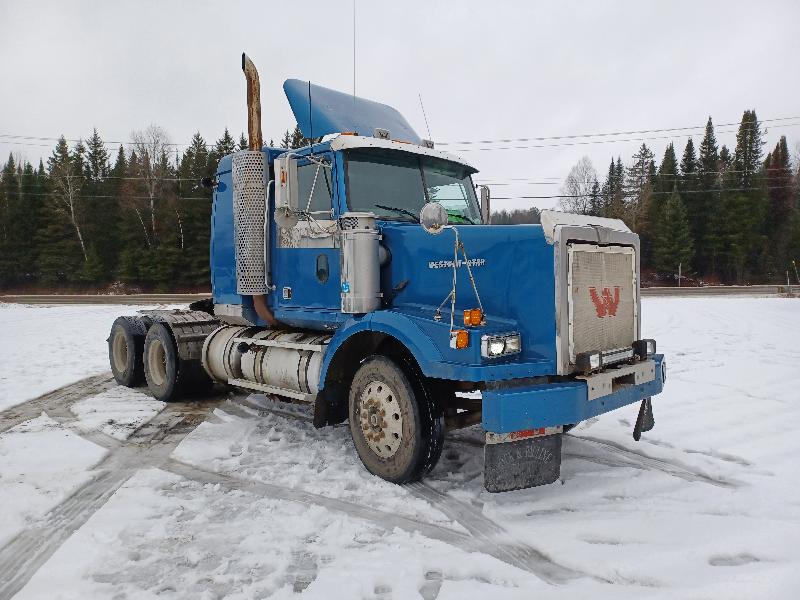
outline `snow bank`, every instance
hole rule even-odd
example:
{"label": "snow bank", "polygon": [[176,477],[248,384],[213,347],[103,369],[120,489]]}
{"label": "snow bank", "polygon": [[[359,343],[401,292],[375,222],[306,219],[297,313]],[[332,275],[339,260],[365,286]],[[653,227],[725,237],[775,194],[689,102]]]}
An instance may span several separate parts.
{"label": "snow bank", "polygon": [[90,469],[106,456],[105,450],[67,430],[49,417],[43,415],[19,425],[0,434],[0,506],[3,514],[0,520],[0,548],[22,529],[41,517],[66,498],[76,489],[92,477]]}

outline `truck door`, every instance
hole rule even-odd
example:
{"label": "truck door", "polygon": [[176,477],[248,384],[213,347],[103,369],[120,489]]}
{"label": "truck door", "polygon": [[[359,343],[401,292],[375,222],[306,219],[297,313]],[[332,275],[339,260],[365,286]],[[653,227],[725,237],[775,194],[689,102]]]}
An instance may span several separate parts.
{"label": "truck door", "polygon": [[290,229],[278,228],[274,274],[276,305],[282,309],[339,311],[341,305],[340,286],[340,259],[337,245],[335,203],[336,184],[335,165],[330,153],[315,154],[313,159],[305,158],[298,160],[298,196],[301,206],[308,216],[301,218],[296,226]]}

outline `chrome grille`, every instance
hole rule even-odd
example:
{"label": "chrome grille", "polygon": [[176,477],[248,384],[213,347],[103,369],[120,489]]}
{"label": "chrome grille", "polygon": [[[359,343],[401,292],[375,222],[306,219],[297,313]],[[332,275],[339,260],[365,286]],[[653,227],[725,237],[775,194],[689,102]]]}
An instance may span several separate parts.
{"label": "chrome grille", "polygon": [[568,249],[569,356],[572,363],[578,353],[589,351],[605,351],[629,346],[635,341],[638,320],[637,309],[636,258],[633,248],[616,246],[604,247],[588,244],[571,244]]}
{"label": "chrome grille", "polygon": [[245,295],[258,295],[267,293],[265,261],[265,221],[266,199],[266,164],[263,152],[242,150],[232,156],[233,202],[236,259],[237,293]]}

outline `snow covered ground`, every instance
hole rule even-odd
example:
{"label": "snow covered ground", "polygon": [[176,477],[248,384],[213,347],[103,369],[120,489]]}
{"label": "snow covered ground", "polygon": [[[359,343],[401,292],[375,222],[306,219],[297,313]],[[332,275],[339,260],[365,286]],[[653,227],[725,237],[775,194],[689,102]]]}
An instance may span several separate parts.
{"label": "snow covered ground", "polygon": [[23,305],[0,303],[0,410],[4,409],[79,379],[108,369],[107,339],[113,322],[117,316],[136,313],[141,308],[153,309],[162,307],[154,306],[94,305],[74,306]]}
{"label": "snow covered ground", "polygon": [[[315,431],[304,409],[255,396],[162,406],[136,392],[112,387],[73,401],[68,410],[30,402],[30,419],[0,430],[0,554],[0,598],[17,591],[15,598],[287,598],[299,593],[312,598],[725,598],[795,598],[800,584],[800,487],[796,457],[800,451],[800,300],[727,298],[648,298],[643,301],[644,335],[656,338],[668,361],[667,390],[653,402],[657,427],[636,444],[630,436],[638,407],[630,406],[582,424],[565,437],[561,481],[551,486],[495,495],[483,491],[481,433],[477,427],[452,433],[436,470],[423,482],[400,488],[369,476],[357,460],[346,425]],[[29,359],[3,350],[3,389],[9,405],[106,367],[106,346],[84,335],[70,348],[67,316],[96,307],[12,307],[14,338],[41,331],[45,322],[60,340],[70,375],[43,385]],[[113,317],[125,310],[114,306],[83,328],[104,340]],[[61,364],[54,358],[46,364],[57,373]]]}

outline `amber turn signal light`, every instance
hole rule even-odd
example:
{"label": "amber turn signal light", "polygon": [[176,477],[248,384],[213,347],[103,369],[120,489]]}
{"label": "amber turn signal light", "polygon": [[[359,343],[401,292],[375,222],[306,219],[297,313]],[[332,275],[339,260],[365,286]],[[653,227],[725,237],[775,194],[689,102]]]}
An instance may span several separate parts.
{"label": "amber turn signal light", "polygon": [[465,309],[464,312],[464,322],[465,326],[480,326],[483,322],[483,315],[481,309]]}
{"label": "amber turn signal light", "polygon": [[450,344],[451,348],[458,349],[463,349],[468,347],[469,343],[469,332],[465,330],[457,330],[451,332],[450,337]]}

